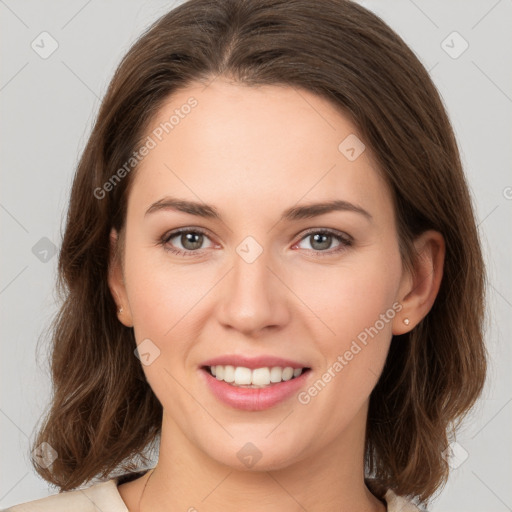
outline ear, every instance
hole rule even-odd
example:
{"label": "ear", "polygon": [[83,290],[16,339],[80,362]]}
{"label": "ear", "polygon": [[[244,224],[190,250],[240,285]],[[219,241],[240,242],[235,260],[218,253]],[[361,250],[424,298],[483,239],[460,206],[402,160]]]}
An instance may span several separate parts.
{"label": "ear", "polygon": [[133,327],[132,315],[129,304],[124,279],[121,259],[118,253],[119,247],[119,236],[116,230],[112,228],[110,235],[110,251],[108,277],[108,285],[117,307],[117,314],[119,321],[128,327]]}
{"label": "ear", "polygon": [[[428,313],[433,305],[439,290],[442,278],[445,254],[445,244],[443,236],[438,231],[428,230],[420,235],[414,242],[417,255],[413,271],[404,273],[398,295],[398,299],[403,308],[393,321],[392,332],[395,336],[411,331]],[[409,320],[408,324],[403,323],[405,318]]]}

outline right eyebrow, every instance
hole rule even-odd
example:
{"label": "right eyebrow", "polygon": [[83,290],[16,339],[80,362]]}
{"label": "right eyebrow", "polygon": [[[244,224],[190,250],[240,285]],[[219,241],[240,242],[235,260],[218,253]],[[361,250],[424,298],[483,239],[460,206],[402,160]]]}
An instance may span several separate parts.
{"label": "right eyebrow", "polygon": [[193,215],[221,220],[220,214],[216,208],[206,204],[169,197],[166,197],[154,203],[146,210],[145,215],[147,215],[158,211],[172,209]]}

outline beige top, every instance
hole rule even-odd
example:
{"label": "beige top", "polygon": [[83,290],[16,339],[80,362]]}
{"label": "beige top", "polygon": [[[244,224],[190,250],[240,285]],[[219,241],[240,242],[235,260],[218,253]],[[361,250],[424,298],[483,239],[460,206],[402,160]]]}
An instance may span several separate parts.
{"label": "beige top", "polygon": [[[122,512],[129,512],[117,488],[120,477],[116,477],[104,482],[94,484],[86,488],[63,492],[39,499],[24,503],[8,508],[3,512]],[[420,509],[405,499],[388,490],[384,497],[388,512],[420,512]]]}

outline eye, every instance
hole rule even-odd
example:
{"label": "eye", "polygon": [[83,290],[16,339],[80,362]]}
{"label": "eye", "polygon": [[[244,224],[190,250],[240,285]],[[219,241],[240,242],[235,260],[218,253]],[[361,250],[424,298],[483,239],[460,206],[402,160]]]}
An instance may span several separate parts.
{"label": "eye", "polygon": [[[173,231],[163,236],[161,243],[165,249],[175,254],[184,255],[194,255],[194,253],[198,253],[203,249],[214,246],[213,244],[204,231],[197,228],[184,228],[182,229]],[[205,247],[204,245],[208,241],[211,243]]]}
{"label": "eye", "polygon": [[[313,251],[319,253],[325,252],[326,255],[340,252],[351,246],[353,242],[352,238],[348,235],[326,229],[317,230],[306,233],[299,242],[294,245],[294,249],[296,247]],[[305,244],[301,246],[305,242]]]}
{"label": "eye", "polygon": [[[214,244],[203,230],[198,228],[182,228],[168,233],[163,236],[160,242],[165,250],[177,255],[192,256],[201,254],[203,250],[214,246]],[[352,237],[343,233],[327,229],[316,229],[305,234],[292,248],[299,248],[314,252],[317,256],[330,255],[340,252],[352,245],[353,241]],[[306,246],[300,246],[305,243]]]}

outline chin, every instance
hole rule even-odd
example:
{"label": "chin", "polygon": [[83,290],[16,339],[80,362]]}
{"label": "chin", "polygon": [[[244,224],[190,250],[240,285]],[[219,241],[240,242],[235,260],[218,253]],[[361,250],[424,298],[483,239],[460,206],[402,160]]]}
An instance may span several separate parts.
{"label": "chin", "polygon": [[[265,433],[266,434],[251,436],[250,431],[246,430],[242,440],[238,438],[231,439],[230,442],[216,445],[213,451],[211,445],[207,446],[205,451],[211,458],[222,464],[239,471],[251,471],[255,472],[266,471],[274,471],[283,469],[297,462],[299,458],[299,453],[303,453],[307,446],[302,448],[297,446],[297,443],[293,441],[293,437],[287,435],[289,442],[285,445],[268,436],[268,428]],[[302,434],[300,437],[303,443],[305,438]]]}

